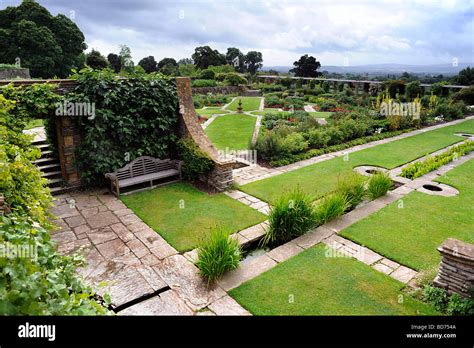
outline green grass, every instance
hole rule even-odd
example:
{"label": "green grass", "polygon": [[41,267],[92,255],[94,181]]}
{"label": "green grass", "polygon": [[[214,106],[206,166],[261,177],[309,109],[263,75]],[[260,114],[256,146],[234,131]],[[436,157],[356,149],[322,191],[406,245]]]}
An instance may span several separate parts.
{"label": "green grass", "polygon": [[297,185],[304,192],[312,195],[316,198],[335,190],[339,176],[345,175],[355,167],[361,165],[370,165],[379,166],[391,169],[457,142],[465,139],[453,134],[459,132],[474,132],[474,120],[468,120],[462,123],[426,132],[420,134],[349,154],[347,157],[338,157],[265,179],[241,186],[240,189],[267,202],[275,202],[283,192],[293,190]]}
{"label": "green grass", "polygon": [[232,115],[218,116],[205,130],[205,132],[209,138],[218,149],[223,149],[227,148],[235,150],[240,150],[247,149],[250,141],[252,137],[256,121],[255,117],[242,114],[230,114]]}
{"label": "green grass", "polygon": [[217,114],[225,114],[230,112],[226,110],[222,110],[219,108],[207,108],[205,109],[195,109],[196,113],[202,116],[211,116]]}
{"label": "green grass", "polygon": [[242,105],[243,111],[248,111],[257,110],[259,109],[261,97],[237,97],[227,108],[227,110],[236,111],[237,111],[239,99],[243,100],[242,101]]}
{"label": "green grass", "polygon": [[423,270],[437,267],[440,261],[440,257],[436,248],[441,245],[444,240],[451,237],[470,243],[474,243],[474,235],[473,231],[474,221],[474,184],[473,180],[474,170],[474,160],[470,160],[436,180],[455,187],[460,191],[459,195],[452,197],[446,197],[429,195],[415,191],[402,198],[403,206],[399,208],[399,202],[395,202],[342,231],[342,235],[358,243],[366,246],[394,260],[417,270]]}
{"label": "green grass", "polygon": [[25,130],[31,129],[33,128],[40,127],[44,126],[44,123],[42,119],[34,119],[27,123]]}
{"label": "green grass", "polygon": [[265,108],[264,111],[252,111],[251,114],[257,115],[274,114],[289,114],[289,111],[278,111],[278,109],[274,108]]}
{"label": "green grass", "polygon": [[314,112],[307,112],[312,116],[313,116],[317,118],[323,118],[327,119],[328,118],[332,115],[332,112],[326,112],[316,111]]}
{"label": "green grass", "polygon": [[286,261],[257,277],[230,291],[230,295],[245,308],[255,315],[431,315],[438,314],[433,308],[406,295],[401,292],[403,284],[385,275],[354,259],[339,257],[325,257],[326,249],[321,245],[317,245]]}
{"label": "green grass", "polygon": [[176,183],[151,190],[140,192],[125,196],[121,196],[121,200],[131,209],[147,224],[156,231],[174,247],[181,252],[193,249],[199,245],[202,240],[210,234],[211,230],[217,226],[229,234],[236,232],[264,221],[267,217],[257,211],[221,193],[210,196],[187,183]]}

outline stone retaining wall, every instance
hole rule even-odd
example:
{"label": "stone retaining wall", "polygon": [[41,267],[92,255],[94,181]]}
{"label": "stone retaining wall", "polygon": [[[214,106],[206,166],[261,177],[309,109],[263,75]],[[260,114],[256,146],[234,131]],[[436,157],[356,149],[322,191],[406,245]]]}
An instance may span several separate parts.
{"label": "stone retaining wall", "polygon": [[474,244],[466,243],[455,239],[449,238],[437,249],[443,257],[439,268],[438,274],[434,281],[434,285],[445,289],[450,293],[457,293],[462,296],[465,297],[473,298],[474,292]]}
{"label": "stone retaining wall", "polygon": [[22,79],[30,79],[30,75],[29,70],[28,68],[7,68],[5,69],[0,69],[0,80],[4,80],[15,79],[19,78]]}
{"label": "stone retaining wall", "polygon": [[241,95],[245,94],[247,90],[245,86],[221,86],[219,87],[193,87],[192,89],[192,93],[195,94],[206,94],[210,93],[215,94],[236,94]]}

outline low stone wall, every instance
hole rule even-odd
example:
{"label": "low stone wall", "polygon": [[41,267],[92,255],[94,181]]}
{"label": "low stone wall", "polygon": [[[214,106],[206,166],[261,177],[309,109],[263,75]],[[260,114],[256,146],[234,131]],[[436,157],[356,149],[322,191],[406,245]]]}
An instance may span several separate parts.
{"label": "low stone wall", "polygon": [[215,94],[237,94],[241,95],[245,94],[246,90],[247,90],[245,86],[222,86],[218,87],[193,87],[192,89],[192,93],[195,94],[206,94],[210,93]]}
{"label": "low stone wall", "polygon": [[20,79],[30,79],[30,75],[29,70],[28,68],[7,68],[5,69],[0,69],[0,80],[4,80],[15,79],[19,78]]}
{"label": "low stone wall", "polygon": [[465,297],[473,298],[474,292],[474,245],[450,238],[445,241],[438,249],[442,257],[439,269],[438,274],[434,281],[434,285],[442,288],[446,290],[450,293],[457,293],[462,296]]}

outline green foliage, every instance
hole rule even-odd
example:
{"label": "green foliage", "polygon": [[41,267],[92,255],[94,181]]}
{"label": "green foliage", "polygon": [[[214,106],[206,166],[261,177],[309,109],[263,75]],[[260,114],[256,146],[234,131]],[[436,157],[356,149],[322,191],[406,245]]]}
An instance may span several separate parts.
{"label": "green foliage", "polygon": [[226,272],[237,268],[241,258],[241,251],[237,239],[232,238],[225,232],[221,229],[214,229],[209,237],[198,249],[198,258],[196,264],[199,270],[201,276],[207,279],[208,285],[218,279]]}
{"label": "green foliage", "polygon": [[247,80],[243,77],[240,75],[236,73],[227,73],[224,82],[228,85],[232,86],[236,86],[247,83]]}
{"label": "green foliage", "polygon": [[284,243],[294,238],[303,234],[316,225],[316,221],[311,198],[298,189],[281,196],[272,207],[269,216],[269,226],[262,241],[262,245],[269,245],[273,246]]}
{"label": "green foliage", "polygon": [[383,172],[379,172],[371,176],[369,180],[367,189],[369,197],[372,199],[375,199],[384,195],[390,190],[393,184],[391,179],[388,174]]}
{"label": "green foliage", "polygon": [[453,146],[448,150],[440,154],[433,156],[428,156],[424,160],[411,163],[404,167],[402,170],[401,176],[411,179],[415,179],[428,173],[474,150],[474,141],[469,140],[459,145]]}
{"label": "green foliage", "polygon": [[201,79],[197,79],[192,81],[192,87],[215,87],[217,84],[215,80],[207,80]]}
{"label": "green foliage", "polygon": [[138,63],[138,65],[142,67],[145,71],[147,73],[156,72],[158,69],[158,64],[153,56],[149,56],[141,59]]}
{"label": "green foliage", "polygon": [[450,104],[446,103],[439,103],[434,109],[430,111],[430,115],[433,117],[440,117],[444,119],[444,120],[448,120],[459,119],[463,117],[464,113],[465,105],[461,102],[457,102],[459,103],[454,103]]}
{"label": "green foliage", "polygon": [[473,85],[474,85],[474,68],[468,67],[459,72],[458,77],[457,75],[454,79],[455,83],[466,86]]}
{"label": "green foliage", "polygon": [[87,53],[86,56],[86,65],[93,69],[102,69],[107,68],[109,64],[107,59],[98,51],[93,49],[91,52]]}
{"label": "green foliage", "polygon": [[339,192],[345,196],[349,205],[348,209],[354,209],[363,199],[365,195],[365,181],[364,177],[356,173],[352,172],[346,175],[345,175],[338,180],[337,187],[336,191]]}
{"label": "green foliage", "polygon": [[21,127],[10,127],[17,122],[16,116],[12,113],[14,102],[8,100],[0,94],[0,192],[4,194],[5,200],[12,210],[10,214],[0,217],[0,247],[6,256],[0,258],[0,315],[85,315],[108,314],[109,312],[75,273],[76,267],[83,265],[83,258],[77,255],[69,256],[61,256],[55,250],[49,234],[51,228],[48,211],[51,205],[52,197],[44,179],[38,169],[32,162],[40,156],[39,150],[30,144],[31,137],[21,132]]}
{"label": "green foliage", "polygon": [[321,199],[315,210],[316,220],[320,226],[344,214],[345,211],[349,209],[350,205],[348,198],[345,193],[341,192],[335,192],[335,193],[327,195]]}
{"label": "green foliage", "polygon": [[180,158],[184,161],[183,172],[184,177],[191,180],[200,178],[199,176],[208,174],[212,169],[214,164],[212,160],[209,155],[202,151],[194,141],[190,138],[181,138],[178,142],[178,149],[180,154]]}
{"label": "green foliage", "polygon": [[421,86],[419,81],[411,81],[413,82],[409,82],[406,86],[406,90],[405,91],[407,100],[410,101],[414,99],[414,98],[421,97],[423,94],[423,90]]}
{"label": "green foliage", "polygon": [[205,80],[213,80],[215,79],[215,75],[214,71],[213,71],[209,69],[205,69],[201,71],[199,75],[199,78]]}
{"label": "green foliage", "polygon": [[251,74],[251,75],[255,75],[259,68],[260,69],[263,65],[263,59],[262,54],[261,52],[253,51],[249,51],[245,56],[245,65],[247,69],[247,72]]}
{"label": "green foliage", "polygon": [[321,66],[320,62],[315,59],[317,58],[307,55],[301,56],[299,60],[294,62],[293,65],[296,67],[289,71],[295,73],[295,76],[306,77],[317,77],[323,74],[317,71]]}
{"label": "green foliage", "polygon": [[462,89],[453,96],[453,100],[456,101],[461,101],[465,103],[467,105],[474,105],[474,85]]}
{"label": "green foliage", "polygon": [[75,117],[75,123],[82,133],[82,140],[76,151],[76,161],[82,175],[81,179],[87,184],[100,182],[104,180],[104,174],[115,170],[121,167],[127,162],[144,155],[160,158],[169,158],[177,138],[175,134],[176,129],[178,106],[176,88],[173,81],[164,79],[161,75],[155,73],[149,74],[139,74],[128,79],[117,79],[112,70],[95,71],[91,69],[84,69],[79,73],[75,75],[78,85],[73,93],[67,95],[68,101],[87,102],[95,102],[95,118]]}
{"label": "green foliage", "polygon": [[32,77],[50,78],[56,76],[67,77],[72,69],[81,67],[81,55],[86,47],[84,35],[76,25],[67,16],[60,14],[52,16],[47,9],[34,1],[23,1],[18,7],[8,7],[0,11],[0,62],[15,63],[19,57],[21,66],[29,68]]}
{"label": "green foliage", "polygon": [[195,108],[201,108],[204,106],[220,106],[226,104],[231,100],[230,96],[221,94],[194,94],[193,96],[193,100]]}
{"label": "green foliage", "polygon": [[424,299],[435,307],[435,309],[443,313],[451,315],[474,315],[474,299],[463,298],[457,294],[449,295],[444,289],[436,287],[429,285],[425,285],[423,291]]}
{"label": "green foliage", "polygon": [[222,54],[208,46],[201,46],[195,48],[195,52],[192,54],[192,58],[196,67],[202,69],[206,69],[210,66],[217,66],[226,64],[226,60],[225,55]]}
{"label": "green foliage", "polygon": [[14,69],[18,67],[14,64],[2,64],[4,63],[0,64],[0,70],[3,69]]}

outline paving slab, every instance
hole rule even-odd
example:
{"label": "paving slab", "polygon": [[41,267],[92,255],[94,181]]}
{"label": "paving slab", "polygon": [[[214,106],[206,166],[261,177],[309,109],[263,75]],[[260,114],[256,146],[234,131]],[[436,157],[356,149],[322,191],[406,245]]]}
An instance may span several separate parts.
{"label": "paving slab", "polygon": [[417,275],[417,272],[409,268],[404,266],[401,266],[393,272],[390,276],[399,281],[406,284],[407,283],[413,278]]}
{"label": "paving slab", "polygon": [[105,211],[107,212],[101,212],[95,215],[88,217],[87,222],[92,229],[96,229],[110,225],[120,222],[116,216],[111,212],[109,211]]}
{"label": "paving slab", "polygon": [[277,262],[282,262],[298,254],[303,251],[305,250],[296,244],[297,243],[288,242],[274,249],[267,253],[268,256]]}
{"label": "paving slab", "polygon": [[234,299],[227,295],[215,301],[208,306],[211,311],[218,315],[229,316],[250,316],[251,314],[246,310],[239,305]]}
{"label": "paving slab", "polygon": [[176,293],[171,290],[168,290],[156,296],[127,308],[119,312],[118,315],[124,316],[143,315],[169,315],[173,316],[182,315],[193,315],[193,311],[184,303]]}
{"label": "paving slab", "polygon": [[333,234],[335,232],[329,229],[324,226],[320,226],[313,231],[305,234],[293,240],[292,242],[297,245],[304,249],[307,249],[317,244],[326,238],[327,238]]}

